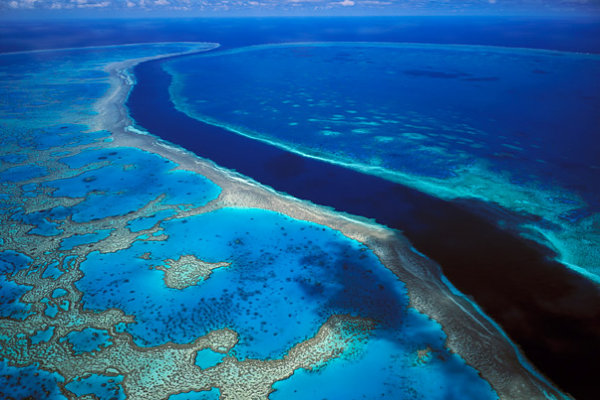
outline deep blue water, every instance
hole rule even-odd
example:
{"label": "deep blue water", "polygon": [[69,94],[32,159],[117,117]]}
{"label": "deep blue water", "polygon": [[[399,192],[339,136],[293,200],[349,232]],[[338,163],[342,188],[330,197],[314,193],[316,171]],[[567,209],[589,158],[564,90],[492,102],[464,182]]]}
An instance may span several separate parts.
{"label": "deep blue water", "polygon": [[320,41],[379,41],[458,44],[475,44],[600,53],[600,25],[596,18],[556,18],[476,16],[472,17],[416,16],[408,17],[281,18],[179,19],[175,21],[167,19],[101,20],[85,21],[72,20],[56,21],[3,21],[0,37],[0,52],[85,46],[170,41],[207,41],[220,43],[226,48],[269,43]]}
{"label": "deep blue water", "polygon": [[[86,275],[77,282],[85,309],[117,307],[136,316],[136,323],[120,327],[132,334],[136,343],[146,346],[190,340],[211,329],[230,325],[240,332],[241,343],[231,352],[239,357],[276,357],[292,344],[312,334],[330,313],[349,312],[374,317],[380,324],[356,358],[334,360],[315,373],[297,371],[290,379],[277,383],[272,398],[306,399],[343,393],[371,398],[382,394],[410,398],[414,389],[429,398],[493,398],[490,387],[457,357],[447,351],[440,327],[408,307],[403,285],[363,247],[331,230],[264,211],[228,209],[195,217],[161,222],[161,230],[169,236],[165,242],[139,241],[127,249],[108,254],[92,253],[80,267]],[[489,223],[489,206],[474,201],[446,202],[382,179],[293,154],[194,120],[174,110],[167,92],[170,79],[158,63],[145,64],[135,70],[139,82],[128,104],[137,122],[152,132],[277,189],[346,211],[366,216],[405,231],[418,249],[440,262],[453,283],[483,306],[509,333],[543,372],[579,398],[593,398],[596,387],[594,366],[600,352],[595,322],[600,310],[596,286],[545,258],[548,253],[531,242],[523,241]],[[159,40],[215,40],[229,48],[249,44],[307,40],[363,40],[493,44],[589,51],[600,51],[599,24],[585,20],[536,22],[520,19],[397,19],[256,20],[99,22],[93,28],[80,23],[27,25],[7,24],[1,32],[10,32],[10,41],[0,38],[0,47],[6,50]],[[132,149],[95,149],[67,159],[63,150],[76,143],[101,142],[109,133],[82,134],[83,126],[62,125],[21,135],[2,135],[3,144],[19,141],[23,153],[6,156],[12,160],[57,145],[55,156],[72,169],[96,163],[100,169],[46,183],[42,186],[56,189],[55,195],[86,196],[86,201],[72,208],[60,207],[29,214],[17,212],[14,217],[34,225],[45,236],[58,234],[50,218],[60,220],[70,216],[77,222],[95,221],[99,218],[125,215],[165,192],[165,204],[192,203],[198,207],[217,196],[220,188],[195,174],[171,170],[175,165],[154,155]],[[233,266],[216,270],[208,281],[179,291],[165,287],[162,272],[152,267],[185,252],[209,261],[230,261]],[[59,398],[56,376],[30,368],[17,369],[1,364],[6,387],[12,389],[16,378],[28,378],[29,385],[18,384],[18,395],[40,397],[41,390]],[[76,51],[67,55],[16,56],[2,69],[13,74],[3,79],[23,79],[23,75],[70,62],[75,72],[80,64]],[[88,113],[90,100],[102,94],[106,85],[93,83],[104,75],[97,71],[84,71],[72,77],[87,79],[80,85],[64,85],[58,93]],[[4,116],[18,116],[48,105],[48,112],[66,112],[67,101],[51,106],[31,94],[35,88],[24,88],[0,105]],[[121,377],[93,376],[67,384],[69,389],[80,395],[93,392],[102,398],[122,398]],[[4,317],[23,318],[28,311],[16,300],[25,289],[3,280],[1,289]],[[105,331],[87,329],[66,338],[82,353],[107,344]],[[2,277],[32,262],[20,256],[3,251],[0,265]],[[63,241],[64,248],[101,239],[107,234],[101,230]],[[130,222],[133,231],[148,228],[171,214],[167,212]],[[60,290],[44,312],[51,317],[66,310]],[[173,395],[170,399],[217,398],[219,391]],[[26,179],[28,174],[45,174],[43,169],[8,173],[5,181]],[[418,362],[414,359],[415,351],[431,345],[434,356]],[[50,263],[44,275],[55,280],[62,272]],[[13,212],[16,199],[3,198],[2,210]],[[36,341],[48,341],[52,329],[33,334]],[[495,209],[507,219],[536,219]],[[23,197],[33,196],[40,187],[23,187]],[[197,364],[219,362],[208,356]],[[49,77],[46,88],[56,92]],[[73,257],[63,263],[72,269]],[[359,385],[366,376],[371,385]]]}
{"label": "deep blue water", "polygon": [[[240,358],[280,358],[296,343],[311,337],[332,314],[343,313],[372,319],[375,329],[326,371],[332,383],[327,388],[331,393],[341,389],[346,368],[382,373],[380,381],[358,386],[353,395],[362,398],[374,390],[398,398],[410,398],[415,390],[432,399],[463,398],[465,388],[470,398],[485,399],[497,397],[487,382],[458,356],[446,348],[444,332],[437,323],[408,307],[409,301],[403,284],[363,245],[330,228],[293,219],[266,210],[224,209],[192,217],[167,219],[179,212],[204,205],[217,197],[222,189],[199,174],[176,170],[176,163],[137,148],[113,147],[109,131],[89,132],[85,123],[93,113],[92,105],[107,82],[96,77],[86,84],[87,68],[100,68],[114,58],[127,57],[127,49],[113,48],[43,54],[41,61],[36,54],[5,56],[16,62],[3,66],[0,90],[6,92],[0,138],[5,162],[28,162],[41,167],[7,174],[3,182],[2,223],[2,245],[17,251],[0,251],[4,318],[14,319],[2,327],[0,351],[5,358],[54,370],[79,357],[99,358],[100,365],[117,363],[118,371],[92,369],[86,363],[71,373],[79,378],[66,382],[63,390],[83,396],[92,392],[102,399],[122,398],[129,381],[116,374],[152,381],[154,376],[136,376],[136,372],[148,370],[134,356],[126,366],[97,350],[114,344],[113,337],[129,332],[136,344],[147,347],[164,345],[168,342],[187,343],[212,330],[227,327],[237,330],[240,341],[229,354]],[[167,287],[158,266],[187,255],[211,262],[226,261],[232,266],[214,271],[208,280],[188,282],[190,286],[179,290]],[[136,321],[107,328],[93,321],[115,306]],[[21,383],[18,369],[7,374],[7,379],[17,376],[16,384],[33,393],[46,376]],[[45,318],[31,329],[21,327],[28,311]],[[85,96],[70,98],[72,80],[85,87]],[[13,275],[28,268],[34,288]],[[201,354],[195,361],[205,367],[220,360]],[[153,213],[143,208],[151,203],[171,211]],[[430,349],[432,356],[416,362],[418,350]],[[112,235],[125,220],[133,231]],[[49,88],[63,99],[46,103]],[[72,144],[93,143],[87,149],[69,151]],[[332,344],[347,347],[346,337],[335,337]],[[214,397],[218,392],[190,394],[194,398]],[[280,390],[297,385],[291,377]],[[387,386],[388,381],[402,380],[402,386]],[[27,223],[43,234],[33,237]],[[396,366],[403,371],[401,377],[390,373]],[[125,353],[146,351],[125,346]],[[14,84],[15,75],[30,84]],[[432,392],[427,379],[439,382]],[[30,119],[17,119],[27,109]],[[319,373],[307,377],[320,383]],[[152,226],[155,232],[137,233]],[[53,357],[62,348],[63,359]],[[133,47],[129,56],[141,55]],[[36,307],[22,306],[28,300]]]}
{"label": "deep blue water", "polygon": [[[554,195],[557,201],[568,201],[568,191],[580,196],[585,202],[583,215],[600,209],[600,146],[597,140],[600,103],[600,57],[570,53],[501,49],[491,47],[350,43],[345,45],[327,44],[251,47],[228,52],[214,52],[177,59],[164,65],[174,77],[170,95],[177,108],[196,118],[238,130],[243,133],[329,160],[367,167],[373,166],[392,174],[396,172],[420,179],[427,177],[446,179],[454,176],[475,174],[481,169],[507,174],[515,185],[541,187],[551,192],[552,185],[569,188]],[[511,196],[511,187],[501,181],[481,193],[464,183],[455,185],[460,197],[470,190],[489,201],[500,201],[493,191],[502,191],[504,196]],[[502,206],[512,208],[511,200],[505,200]],[[514,195],[514,201],[524,201],[523,196]],[[472,167],[472,172],[460,171]]]}
{"label": "deep blue water", "polygon": [[[559,264],[548,260],[549,251],[500,229],[490,222],[499,214],[508,221],[536,220],[536,216],[512,215],[508,210],[492,209],[476,201],[445,202],[380,178],[359,173],[339,166],[300,156],[195,120],[175,110],[166,97],[170,79],[158,63],[146,63],[136,68],[137,85],[130,98],[128,106],[137,123],[151,132],[180,145],[223,166],[234,169],[263,183],[296,196],[352,213],[374,218],[380,222],[403,231],[418,249],[438,261],[451,281],[464,292],[470,295],[506,329],[538,367],[570,392],[586,397],[595,391],[594,375],[581,370],[566,371],[561,366],[576,359],[579,365],[591,365],[593,354],[600,354],[596,332],[589,328],[600,314],[600,302],[597,286]],[[176,124],[177,130],[169,129]]]}

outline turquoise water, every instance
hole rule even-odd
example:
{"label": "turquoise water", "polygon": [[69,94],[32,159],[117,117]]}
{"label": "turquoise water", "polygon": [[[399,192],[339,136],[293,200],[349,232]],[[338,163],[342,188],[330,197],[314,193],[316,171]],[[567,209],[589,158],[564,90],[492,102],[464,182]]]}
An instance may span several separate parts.
{"label": "turquoise water", "polygon": [[109,377],[95,374],[78,381],[73,381],[65,385],[67,389],[78,396],[89,394],[93,394],[100,400],[124,400],[127,398],[120,384],[123,379],[121,376],[115,377]]}
{"label": "turquoise water", "polygon": [[[284,147],[292,151],[342,164],[407,185],[444,199],[475,198],[542,219],[539,223],[520,226],[518,231],[554,248],[563,262],[597,280],[600,256],[592,243],[599,243],[597,224],[600,199],[598,128],[600,58],[596,55],[495,47],[404,44],[316,44],[257,46],[171,60],[164,66],[172,76],[171,97],[178,109],[197,119]],[[592,244],[583,247],[581,237]]]}
{"label": "turquoise water", "polygon": [[81,331],[74,331],[65,336],[65,340],[67,340],[73,345],[73,349],[76,354],[81,353],[96,351],[102,346],[108,345],[109,337],[108,331],[91,328],[87,328]]}
{"label": "turquoise water", "polygon": [[[84,294],[82,301],[86,309],[98,310],[115,307],[136,316],[136,323],[126,327],[139,345],[154,346],[168,342],[185,343],[214,329],[229,327],[240,333],[240,341],[233,351],[238,358],[279,358],[295,343],[310,337],[315,328],[333,314],[346,313],[372,318],[380,324],[373,337],[354,359],[336,361],[319,373],[308,373],[306,379],[315,379],[310,386],[325,394],[339,392],[344,372],[348,369],[359,375],[372,375],[379,378],[362,380],[349,390],[358,398],[381,392],[394,396],[407,395],[411,390],[427,394],[425,398],[460,398],[459,393],[477,398],[495,398],[491,388],[477,378],[476,371],[468,367],[456,356],[449,353],[444,346],[445,336],[438,325],[409,308],[404,287],[365,247],[346,239],[338,233],[311,223],[298,221],[270,212],[258,210],[224,209],[192,218],[162,223],[170,238],[164,242],[147,242],[136,244],[129,249],[107,255],[92,253],[81,268],[85,275],[76,285]],[[227,261],[233,263],[229,268],[214,271],[208,280],[182,290],[164,287],[163,272],[151,268],[174,254],[190,254],[209,262]],[[416,351],[430,346],[436,361],[418,365]],[[305,386],[293,376],[283,387],[300,388]],[[429,380],[440,383],[432,389],[425,383]],[[206,367],[218,361],[203,358]],[[391,372],[398,369],[404,371],[398,377]],[[147,259],[140,258],[141,253],[151,253]],[[387,386],[396,381],[407,381],[403,384]],[[466,393],[464,387],[469,387],[472,393]]]}
{"label": "turquoise water", "polygon": [[[93,127],[100,125],[94,104],[109,88],[104,65],[123,59],[189,49],[190,45],[159,45],[5,55],[0,68],[0,148],[2,181],[0,275],[0,358],[23,367],[10,367],[3,361],[0,366],[8,395],[42,397],[61,398],[56,382],[64,383],[65,390],[76,395],[95,394],[99,399],[124,398],[126,387],[137,380],[169,382],[168,371],[147,371],[146,353],[172,350],[171,361],[186,356],[194,374],[219,363],[222,356],[199,351],[195,354],[185,347],[202,335],[224,327],[237,331],[240,340],[226,355],[234,358],[263,360],[283,357],[291,347],[313,336],[329,316],[340,313],[372,319],[376,326],[369,341],[354,344],[353,351],[313,372],[299,371],[278,386],[278,398],[293,386],[311,382],[330,395],[340,389],[340,367],[367,376],[378,374],[376,379],[354,387],[354,394],[388,393],[396,398],[407,395],[407,386],[429,398],[442,398],[452,392],[450,381],[467,388],[470,398],[484,399],[497,397],[488,383],[445,347],[445,335],[439,325],[410,308],[404,284],[382,265],[370,249],[334,230],[267,210],[228,208],[190,216],[184,214],[217,198],[222,188],[196,172],[177,170],[177,163],[138,148],[113,146],[111,132]],[[181,290],[166,286],[165,273],[156,268],[187,255],[209,262],[231,262],[231,266],[217,269],[204,281],[195,280]],[[174,394],[171,399],[218,398],[219,390]],[[418,351],[429,348],[432,355],[415,362]],[[441,382],[432,389],[423,384],[428,379]],[[389,371],[402,369],[400,376]]]}
{"label": "turquoise water", "polygon": [[37,166],[19,166],[10,168],[4,171],[0,175],[0,179],[4,181],[13,182],[25,181],[33,178],[43,176],[47,174],[47,172],[44,168]]}
{"label": "turquoise water", "polygon": [[212,367],[216,365],[222,361],[225,355],[223,354],[217,353],[209,349],[205,349],[197,352],[196,360],[195,364],[199,366],[200,368],[205,369]]}
{"label": "turquoise water", "polygon": [[217,197],[220,189],[200,175],[184,171],[171,171],[177,166],[172,162],[138,149],[120,149],[112,148],[104,150],[91,150],[60,160],[71,168],[78,168],[94,162],[100,162],[106,164],[102,168],[89,171],[75,177],[52,181],[46,185],[57,189],[52,195],[59,196],[80,197],[88,195],[85,201],[75,207],[72,216],[74,221],[80,222],[126,214],[140,208],[161,195],[165,194],[164,204],[186,204],[200,206]]}
{"label": "turquoise water", "polygon": [[50,327],[50,328],[43,330],[37,331],[36,334],[31,337],[32,343],[34,344],[38,344],[41,342],[48,342],[51,338],[54,333],[55,327]]}
{"label": "turquoise water", "polygon": [[6,362],[2,360],[0,363],[0,397],[7,399],[16,398],[20,399],[31,398],[42,398],[50,400],[63,400],[67,398],[61,394],[58,384],[64,381],[56,374],[50,373],[31,366],[18,368],[10,365]]}
{"label": "turquoise water", "polygon": [[[337,360],[316,371],[310,372],[303,370],[297,371],[291,378],[274,384],[275,392],[269,397],[274,400],[286,399],[295,400],[330,399],[370,399],[381,398],[404,399],[442,399],[446,400],[471,398],[475,399],[494,398],[484,386],[472,385],[460,362],[452,357],[434,350],[427,356],[420,360],[414,352],[418,343],[424,347],[431,341],[437,341],[435,330],[420,329],[415,327],[415,332],[408,335],[399,334],[396,343],[383,335],[375,334],[356,359],[350,360]],[[410,323],[419,325],[418,316],[409,316]]]}

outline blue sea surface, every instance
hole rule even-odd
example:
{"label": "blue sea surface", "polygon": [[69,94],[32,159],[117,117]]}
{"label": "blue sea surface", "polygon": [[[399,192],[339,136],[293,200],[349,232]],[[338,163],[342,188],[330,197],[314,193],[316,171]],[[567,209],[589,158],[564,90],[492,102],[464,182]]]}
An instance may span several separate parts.
{"label": "blue sea surface", "polygon": [[21,367],[10,366],[6,361],[0,359],[0,398],[9,399],[25,399],[27,398],[55,400],[65,400],[66,398],[61,392],[58,384],[65,381],[57,374],[41,370],[33,366]]}
{"label": "blue sea surface", "polygon": [[[168,62],[166,69],[174,75],[172,97],[178,107],[194,116],[225,125],[249,134],[336,160],[360,163],[411,174],[446,178],[455,174],[457,169],[481,159],[488,160],[493,170],[506,170],[520,180],[542,179],[576,187],[596,207],[600,206],[598,195],[600,181],[590,178],[598,174],[600,155],[595,140],[600,117],[595,111],[600,108],[599,57],[582,54],[470,46],[367,44],[307,44],[303,45],[260,46],[181,58]],[[575,165],[564,168],[569,161]]]}
{"label": "blue sea surface", "polygon": [[81,331],[75,331],[68,334],[65,338],[67,340],[73,345],[73,349],[76,354],[84,352],[89,352],[98,350],[102,346],[106,345],[109,338],[108,331],[91,328],[87,328]]}
{"label": "blue sea surface", "polygon": [[[486,383],[478,378],[477,373],[445,348],[445,337],[439,325],[409,308],[405,289],[392,272],[384,268],[370,250],[332,230],[263,210],[227,208],[189,218],[167,221],[161,224],[170,237],[165,242],[137,242],[131,248],[108,254],[92,253],[81,267],[84,277],[76,284],[83,294],[84,308],[92,310],[118,308],[136,317],[136,322],[125,328],[140,346],[156,346],[167,342],[186,343],[212,330],[227,327],[239,332],[240,340],[232,352],[238,358],[278,359],[293,345],[312,336],[317,328],[331,315],[341,313],[371,318],[379,325],[359,357],[334,362],[323,370],[333,375],[322,378],[320,373],[309,373],[305,379],[315,379],[321,393],[340,391],[340,371],[350,368],[358,374],[374,374],[379,379],[364,381],[352,388],[356,396],[382,392],[398,396],[414,390],[430,392],[427,398],[455,398],[468,387],[473,398],[495,398],[494,393]],[[215,270],[207,280],[181,290],[165,287],[163,273],[154,267],[181,255],[193,255],[207,262],[232,262],[231,267]],[[429,346],[436,356],[432,363],[418,365],[416,351]],[[205,354],[196,363],[207,368],[220,360]],[[397,377],[392,372],[400,368],[407,385],[389,386]],[[440,382],[435,388],[422,387],[424,377]],[[300,387],[293,376],[283,387]]]}
{"label": "blue sea surface", "polygon": [[204,349],[197,352],[196,360],[195,364],[199,366],[200,368],[205,369],[212,367],[220,363],[225,356],[224,354],[218,353],[210,349]]}
{"label": "blue sea surface", "polygon": [[18,299],[28,291],[25,287],[18,285],[7,279],[5,275],[0,275],[0,317],[4,318],[19,319],[24,319],[31,314],[29,312],[30,306],[22,303]]}
{"label": "blue sea surface", "polygon": [[32,343],[34,344],[38,344],[42,342],[48,342],[51,338],[54,333],[55,327],[51,327],[44,330],[37,331],[31,338]]}
{"label": "blue sea surface", "polygon": [[30,305],[18,301],[28,290],[27,288],[17,284],[9,278],[13,274],[20,270],[25,269],[32,260],[28,257],[20,253],[10,251],[0,251],[0,317],[6,318],[21,319],[26,318],[29,314]]}
{"label": "blue sea surface", "polygon": [[[92,104],[108,90],[106,63],[165,52],[189,50],[189,45],[120,46],[5,55],[0,66],[0,139],[2,163],[16,164],[1,170],[0,214],[18,224],[36,225],[24,234],[31,242],[58,244],[34,260],[21,253],[0,251],[0,298],[3,319],[20,324],[31,308],[19,299],[32,288],[12,281],[15,272],[33,266],[33,273],[40,273],[39,285],[56,284],[64,272],[78,268],[82,275],[72,286],[56,289],[40,301],[39,317],[71,316],[74,330],[59,340],[71,342],[76,357],[110,344],[110,337],[124,331],[132,335],[135,344],[147,348],[172,342],[184,345],[213,330],[227,327],[236,330],[240,341],[227,355],[243,360],[281,358],[291,346],[313,336],[330,315],[341,313],[373,319],[376,329],[353,351],[310,371],[298,369],[289,379],[275,383],[271,399],[363,398],[492,399],[498,397],[487,381],[446,347],[446,337],[440,325],[411,308],[404,284],[365,246],[332,229],[262,209],[227,208],[192,216],[177,216],[179,212],[206,205],[217,198],[222,189],[199,173],[177,170],[177,163],[137,148],[104,146],[112,141],[111,132],[92,129],[86,124],[97,115]],[[550,180],[549,188],[572,184],[552,201],[581,209],[581,215],[569,207],[567,219],[577,221],[594,211],[598,183],[591,179],[598,164],[589,128],[599,120],[589,112],[598,107],[595,57],[506,51],[495,49],[389,45],[276,46],[174,60],[166,64],[173,77],[172,97],[177,106],[193,116],[299,152],[336,162],[376,168],[376,174],[452,181],[486,160],[485,169],[520,187]],[[57,384],[63,378],[31,366],[16,369],[0,361],[1,395],[63,399]],[[169,209],[133,219],[126,225],[133,234],[158,226],[152,237],[140,234],[132,244],[116,250],[108,246],[88,254],[83,248],[108,238],[112,228],[81,232],[101,220],[107,225],[154,202]],[[182,289],[166,287],[165,272],[156,268],[188,254],[207,262],[230,262],[230,267],[213,270],[209,278]],[[81,373],[81,379],[68,382],[65,388],[79,396],[94,393],[99,399],[125,398],[125,377]],[[113,331],[80,326],[79,310],[94,315],[116,307],[136,322],[118,325]],[[51,340],[56,329],[49,327],[20,336],[20,340],[37,346]],[[219,399],[219,390],[173,394],[169,400]],[[223,355],[202,349],[194,362],[203,369],[219,363]],[[513,111],[540,102],[524,119],[509,112],[496,115],[515,95],[523,102],[512,104]],[[48,190],[56,203],[43,207],[28,201]],[[550,79],[565,87],[559,96],[547,96],[543,89]],[[558,171],[545,166],[580,153],[582,157]],[[563,145],[557,132],[569,129],[579,141]],[[13,226],[4,226],[0,245],[9,245]],[[580,101],[581,107],[560,107],[562,97]],[[75,232],[59,241],[53,238],[74,227]],[[65,295],[81,296],[81,303],[70,304]],[[514,121],[524,124],[522,135],[513,130]],[[47,170],[39,154],[50,156]],[[562,153],[550,149],[551,144],[565,147]],[[3,348],[7,358],[19,349]],[[3,347],[11,336],[2,330]],[[78,146],[92,145],[86,151],[73,150]],[[75,204],[56,206],[63,199]],[[436,97],[439,90],[453,95]],[[78,252],[86,258],[79,266]],[[25,204],[38,207],[29,213]],[[39,183],[27,182],[46,175]],[[494,92],[489,100],[480,94]]]}
{"label": "blue sea surface", "polygon": [[594,242],[598,231],[590,227],[600,210],[600,147],[598,140],[600,97],[600,56],[588,54],[492,47],[378,43],[309,43],[301,44],[255,46],[174,59],[163,66],[172,75],[171,98],[178,109],[195,118],[309,157],[317,157],[406,185],[443,199],[474,198],[496,204],[509,210],[541,218],[542,224],[521,229],[534,231],[555,249],[567,265],[574,265],[593,279],[599,272],[595,252],[572,238],[577,235]]}

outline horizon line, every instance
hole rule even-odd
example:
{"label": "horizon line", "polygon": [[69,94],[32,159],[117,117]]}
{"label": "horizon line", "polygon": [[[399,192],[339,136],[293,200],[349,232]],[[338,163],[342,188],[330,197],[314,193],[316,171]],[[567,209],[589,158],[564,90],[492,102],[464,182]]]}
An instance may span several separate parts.
{"label": "horizon line", "polygon": [[525,12],[501,13],[478,13],[474,12],[452,13],[387,13],[383,14],[373,13],[324,13],[320,14],[302,13],[291,14],[287,13],[244,14],[233,13],[229,14],[217,13],[192,14],[188,13],[182,14],[175,12],[170,13],[150,11],[146,12],[137,12],[126,15],[117,15],[108,11],[91,14],[77,10],[69,12],[61,11],[59,16],[56,10],[36,10],[35,12],[15,11],[0,15],[0,21],[24,21],[28,20],[35,21],[43,18],[47,22],[49,18],[54,21],[80,19],[85,20],[129,20],[162,19],[184,20],[199,19],[230,19],[293,18],[422,18],[519,18],[546,19],[576,19],[595,20],[600,23],[600,9],[598,13],[564,12],[529,13]]}

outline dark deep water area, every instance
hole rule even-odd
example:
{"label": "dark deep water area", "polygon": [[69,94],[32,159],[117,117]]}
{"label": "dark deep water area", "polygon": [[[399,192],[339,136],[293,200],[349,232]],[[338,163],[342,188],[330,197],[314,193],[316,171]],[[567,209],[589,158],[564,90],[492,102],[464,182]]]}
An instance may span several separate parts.
{"label": "dark deep water area", "polygon": [[[600,354],[600,296],[597,285],[551,260],[552,256],[547,249],[499,229],[491,222],[489,205],[468,201],[446,202],[379,178],[313,159],[302,157],[195,120],[176,110],[169,98],[170,75],[163,71],[159,62],[148,62],[135,69],[137,84],[128,101],[131,114],[138,124],[156,135],[283,192],[346,212],[367,217],[403,232],[418,250],[441,264],[444,273],[455,286],[472,298],[501,325],[534,364],[563,390],[580,399],[596,399],[598,389],[596,367]],[[173,21],[156,19],[92,21],[80,20],[25,22],[4,20],[0,27],[0,52],[53,48],[165,41],[196,41],[219,42],[225,49],[255,44],[309,41],[377,41],[489,45],[600,53],[600,23],[590,18],[533,20],[523,17],[505,18],[483,17],[372,17],[366,18],[310,18],[189,19]]]}
{"label": "dark deep water area", "polygon": [[232,169],[283,192],[346,212],[374,219],[378,222],[401,231],[408,237],[417,249],[438,262],[451,282],[474,300],[505,329],[537,367],[567,392],[579,399],[595,398],[597,383],[593,366],[600,355],[599,335],[597,322],[600,317],[600,298],[597,285],[551,260],[551,254],[540,246],[498,228],[480,213],[488,207],[473,201],[447,202],[377,177],[318,160],[306,158],[193,119],[175,109],[169,98],[168,89],[171,77],[162,69],[160,61],[140,64],[135,70],[137,83],[128,100],[129,110],[136,123],[159,137],[179,145],[222,166]]}
{"label": "dark deep water area", "polygon": [[268,43],[323,41],[376,41],[484,45],[533,48],[568,51],[600,53],[600,23],[595,18],[548,18],[480,16],[407,16],[403,17],[287,17],[255,18],[131,19],[80,20],[76,19],[27,21],[5,20],[0,24],[0,52],[18,51],[54,48],[171,41],[198,41],[217,42],[226,48]]}

